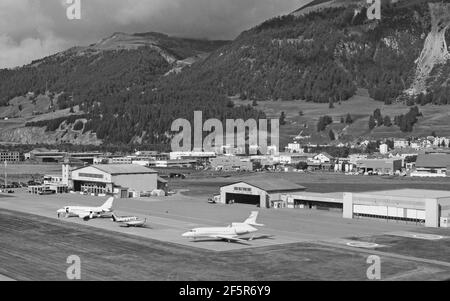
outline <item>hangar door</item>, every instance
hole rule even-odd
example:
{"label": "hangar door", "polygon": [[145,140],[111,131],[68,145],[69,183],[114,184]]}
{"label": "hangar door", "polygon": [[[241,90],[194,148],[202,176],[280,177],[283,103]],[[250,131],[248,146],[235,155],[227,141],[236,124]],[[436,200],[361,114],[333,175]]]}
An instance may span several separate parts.
{"label": "hangar door", "polygon": [[226,203],[229,204],[233,202],[234,200],[234,203],[248,204],[253,205],[260,205],[260,196],[258,195],[237,194],[231,193],[227,193],[226,196]]}
{"label": "hangar door", "polygon": [[398,220],[420,222],[425,221],[426,215],[424,210],[404,208],[392,207],[381,206],[359,205],[354,205],[354,213],[358,216],[374,217],[381,218]]}

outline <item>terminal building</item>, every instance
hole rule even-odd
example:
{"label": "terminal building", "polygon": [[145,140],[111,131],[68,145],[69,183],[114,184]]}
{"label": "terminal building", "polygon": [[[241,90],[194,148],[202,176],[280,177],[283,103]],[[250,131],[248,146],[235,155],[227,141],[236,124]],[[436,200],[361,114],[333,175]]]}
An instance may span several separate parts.
{"label": "terminal building", "polygon": [[50,163],[63,162],[66,160],[74,160],[88,164],[93,164],[95,158],[101,156],[101,153],[95,152],[76,153],[62,152],[58,150],[51,150],[40,148],[39,149],[35,149],[25,155],[25,159],[32,160],[37,162],[46,163]]}
{"label": "terminal building", "polygon": [[282,179],[273,178],[267,179],[260,178],[256,179],[254,178],[220,187],[220,202],[225,204],[236,203],[255,205],[257,205],[262,208],[278,208],[284,194],[303,192],[307,188]]}
{"label": "terminal building", "polygon": [[128,164],[106,164],[104,165],[96,165],[84,167],[72,170],[71,175],[71,183],[74,191],[98,194],[115,194],[122,198],[126,198],[130,196],[130,191],[138,194],[151,192],[158,189],[158,175],[157,171],[151,169],[143,166]]}
{"label": "terminal building", "polygon": [[0,162],[19,162],[21,158],[20,153],[18,152],[10,152],[0,151]]}
{"label": "terminal building", "polygon": [[253,171],[253,164],[251,161],[241,160],[241,158],[234,156],[219,156],[221,157],[213,158],[210,161],[210,162],[212,169],[217,170],[229,172],[230,171]]}

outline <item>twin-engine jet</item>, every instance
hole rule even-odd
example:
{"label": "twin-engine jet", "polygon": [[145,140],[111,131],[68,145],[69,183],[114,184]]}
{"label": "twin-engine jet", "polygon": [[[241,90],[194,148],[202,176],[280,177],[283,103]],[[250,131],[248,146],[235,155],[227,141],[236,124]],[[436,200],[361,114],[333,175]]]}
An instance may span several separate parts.
{"label": "twin-engine jet", "polygon": [[113,207],[114,198],[110,197],[101,207],[93,207],[71,206],[67,206],[61,209],[57,210],[58,218],[62,216],[67,218],[72,217],[78,217],[86,221],[94,218],[98,218],[108,216],[113,212],[112,205]]}
{"label": "twin-engine jet", "polygon": [[115,215],[116,214],[112,214],[112,220],[115,222],[120,224],[120,226],[125,227],[144,227],[146,223],[147,220],[145,219],[142,220],[135,216],[124,216],[120,217]]}
{"label": "twin-engine jet", "polygon": [[[209,238],[228,241],[229,242],[247,242],[238,236],[247,235],[255,232],[259,230],[254,227],[261,227],[265,225],[256,223],[256,220],[258,216],[258,212],[254,210],[251,214],[249,218],[242,223],[233,223],[227,227],[211,227],[199,228],[193,229],[185,233],[181,236],[188,238],[196,239],[201,238]],[[252,237],[248,240],[253,240],[254,237]]]}

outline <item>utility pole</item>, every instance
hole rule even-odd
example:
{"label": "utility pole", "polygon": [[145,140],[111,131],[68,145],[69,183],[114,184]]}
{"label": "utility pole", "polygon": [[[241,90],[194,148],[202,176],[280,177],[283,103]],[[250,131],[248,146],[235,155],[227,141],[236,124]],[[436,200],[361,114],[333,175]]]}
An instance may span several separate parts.
{"label": "utility pole", "polygon": [[5,179],[4,177],[5,181],[5,191],[7,188],[7,162],[5,159],[4,164],[4,173]]}

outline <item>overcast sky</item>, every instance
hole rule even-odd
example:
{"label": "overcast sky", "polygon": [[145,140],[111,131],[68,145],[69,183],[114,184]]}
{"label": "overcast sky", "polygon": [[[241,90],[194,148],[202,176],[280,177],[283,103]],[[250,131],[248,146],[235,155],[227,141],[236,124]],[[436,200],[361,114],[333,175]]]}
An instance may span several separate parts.
{"label": "overcast sky", "polygon": [[52,54],[76,45],[82,46],[91,44],[116,32],[125,32],[129,33],[155,31],[177,36],[216,39],[233,39],[241,32],[262,22],[269,18],[288,13],[300,7],[310,0],[81,0],[81,20],[68,20],[66,14],[67,0],[0,0],[0,68],[11,68],[29,63],[33,60]]}

